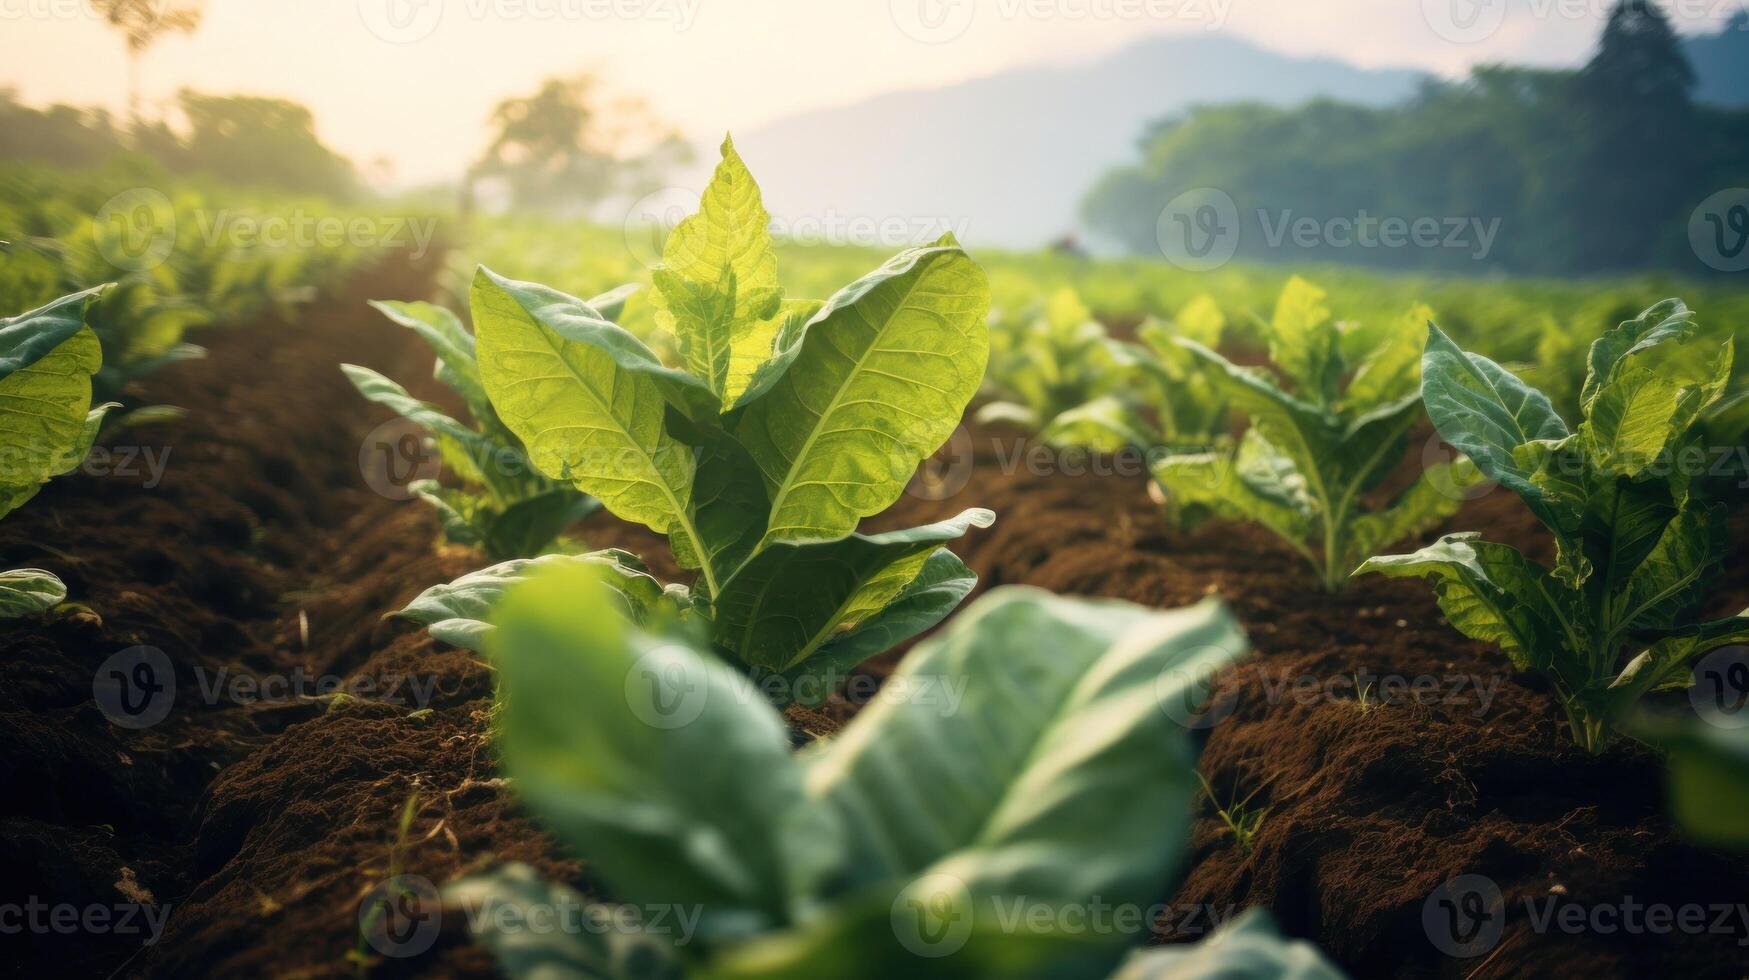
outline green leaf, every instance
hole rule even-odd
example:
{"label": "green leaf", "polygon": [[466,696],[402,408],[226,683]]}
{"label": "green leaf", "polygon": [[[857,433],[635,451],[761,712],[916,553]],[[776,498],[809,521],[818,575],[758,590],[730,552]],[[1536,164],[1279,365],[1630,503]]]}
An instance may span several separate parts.
{"label": "green leaf", "polygon": [[1268,336],[1270,359],[1298,384],[1298,394],[1322,406],[1334,402],[1344,369],[1340,351],[1339,336],[1325,302],[1327,292],[1294,275],[1285,285],[1277,303]]}
{"label": "green leaf", "polygon": [[1431,324],[1422,368],[1424,400],[1428,414],[1442,438],[1472,459],[1485,475],[1517,493],[1549,524],[1558,523],[1549,512],[1548,495],[1531,480],[1532,473],[1520,465],[1514,451],[1533,440],[1559,441],[1570,434],[1547,397],[1483,356],[1463,352],[1437,326]]}
{"label": "green leaf", "polygon": [[87,328],[78,330],[51,351],[0,379],[0,517],[32,498],[45,481],[77,465],[95,436],[95,422],[101,422],[101,411],[94,421],[90,407],[93,376],[101,366],[101,348],[96,335]]}
{"label": "green leaf", "polygon": [[1265,527],[1290,544],[1315,567],[1320,563],[1307,546],[1316,529],[1316,507],[1306,494],[1304,480],[1294,470],[1291,462],[1257,430],[1251,430],[1241,442],[1237,456],[1227,453],[1182,454],[1165,457],[1154,465],[1152,473],[1186,523],[1195,524],[1204,513],[1231,520],[1251,521]]}
{"label": "green leaf", "polygon": [[1588,411],[1601,390],[1615,378],[1617,370],[1625,365],[1628,357],[1640,354],[1668,342],[1682,342],[1694,336],[1699,329],[1694,315],[1679,299],[1666,299],[1644,311],[1632,321],[1626,321],[1606,332],[1593,343],[1587,356],[1588,370],[1581,394],[1582,404]]}
{"label": "green leaf", "polygon": [[511,503],[492,518],[485,531],[483,543],[489,557],[498,560],[535,556],[545,550],[568,527],[600,509],[600,501],[563,487]]}
{"label": "green leaf", "polygon": [[1644,368],[1629,367],[1598,392],[1578,432],[1597,469],[1604,473],[1636,477],[1662,453],[1675,432],[1671,424],[1677,411],[1681,388]]}
{"label": "green leaf", "polygon": [[[522,799],[564,840],[586,844],[591,869],[632,904],[703,904],[705,934],[732,934],[784,925],[794,913],[794,885],[814,854],[832,853],[841,829],[805,800],[801,768],[790,756],[788,735],[779,717],[740,675],[683,647],[647,636],[627,624],[592,570],[561,564],[511,590],[493,618],[498,630],[488,645],[501,685],[500,747],[505,766],[515,777]],[[701,765],[712,758],[735,760],[728,766]]]}
{"label": "green leaf", "polygon": [[657,323],[674,334],[687,371],[706,382],[725,404],[730,404],[735,346],[746,343],[749,334],[777,317],[782,296],[769,229],[770,217],[762,205],[759,188],[727,137],[721,146],[722,158],[702,196],[699,210],[676,226],[664,247],[664,266],[653,273],[657,302]]}
{"label": "green leaf", "polygon": [[513,980],[680,980],[683,974],[673,939],[630,929],[625,914],[612,906],[590,901],[571,888],[542,881],[533,867],[514,862],[488,872],[445,884],[441,896],[446,909],[462,909],[477,942],[489,949],[502,973]]}
{"label": "green leaf", "polygon": [[885,700],[864,710],[836,739],[807,755],[809,793],[832,807],[851,832],[838,877],[864,883],[938,875],[960,883],[972,895],[1022,895],[1038,903],[1079,903],[1095,896],[1112,903],[1145,905],[1170,890],[1171,875],[1188,840],[1189,820],[1160,817],[1186,814],[1197,791],[1192,740],[1173,718],[1172,708],[1200,701],[1207,680],[1247,650],[1242,631],[1218,600],[1164,613],[1116,601],[1060,598],[1028,587],[995,589],[908,657],[888,683],[919,686],[967,678],[956,711],[926,697]]}
{"label": "green leaf", "polygon": [[1498,645],[1520,668],[1549,669],[1556,651],[1562,649],[1565,615],[1553,595],[1559,587],[1548,572],[1509,546],[1481,540],[1477,533],[1451,534],[1412,554],[1374,557],[1363,563],[1354,575],[1376,572],[1392,577],[1432,577],[1439,606],[1454,628],[1473,639]]}
{"label": "green leaf", "polygon": [[446,308],[425,302],[372,301],[370,305],[396,323],[413,331],[431,347],[450,378],[457,382],[456,389],[471,405],[476,398],[484,400],[484,392],[480,385],[474,339],[455,314]]}
{"label": "green leaf", "polygon": [[1749,642],[1749,610],[1745,610],[1740,616],[1685,626],[1681,632],[1663,637],[1633,659],[1609,685],[1608,695],[1621,710],[1631,707],[1644,695],[1656,691],[1687,688],[1693,681],[1689,668],[1698,657],[1720,647]]}
{"label": "green leaf", "polygon": [[31,567],[0,572],[0,619],[12,619],[48,610],[66,600],[68,594],[66,586],[58,577],[47,571]]}
{"label": "green leaf", "polygon": [[43,306],[11,317],[0,317],[0,382],[41,360],[81,331],[86,325],[86,311],[91,301],[110,288],[109,283],[58,298]]}
{"label": "green leaf", "polygon": [[1193,944],[1152,947],[1132,954],[1122,968],[1112,975],[1111,980],[1280,980],[1344,980],[1345,975],[1325,958],[1315,945],[1302,941],[1282,939],[1265,909],[1252,907],[1205,939]]}
{"label": "green leaf", "polygon": [[581,303],[540,287],[500,280],[482,268],[474,283],[473,304],[483,381],[502,420],[524,443],[535,466],[551,478],[567,481],[596,498],[616,517],[645,525],[656,532],[698,537],[691,518],[695,465],[694,453],[672,436],[664,426],[665,405],[701,396],[713,407],[716,399],[696,380],[661,367],[654,354],[624,330],[592,315]]}
{"label": "green leaf", "polygon": [[1729,730],[1711,725],[1697,725],[1668,743],[1671,807],[1678,823],[1693,837],[1706,845],[1736,849],[1749,848],[1749,729]]}
{"label": "green leaf", "polygon": [[776,316],[757,322],[747,331],[735,339],[732,346],[724,404],[729,405],[743,404],[745,396],[760,368],[773,358],[779,346],[799,334],[824,306],[824,301],[784,299]]}
{"label": "green leaf", "polygon": [[852,532],[861,518],[881,512],[899,497],[919,462],[931,455],[951,434],[982,379],[987,353],[988,283],[981,269],[952,242],[908,250],[837,294],[760,373],[770,379],[763,393],[758,373],[743,400],[752,397],[733,432],[764,473],[771,508],[766,543],[834,540]]}
{"label": "green leaf", "polygon": [[1355,516],[1350,523],[1351,542],[1346,563],[1351,567],[1367,557],[1395,544],[1431,529],[1458,512],[1464,503],[1463,489],[1480,475],[1466,459],[1458,464],[1437,464],[1426,471],[1382,511]]}
{"label": "green leaf", "polygon": [[631,554],[609,550],[580,556],[550,555],[507,561],[469,573],[453,581],[428,588],[395,615],[427,626],[434,639],[483,653],[485,639],[492,631],[490,620],[494,610],[511,588],[525,581],[542,568],[578,565],[600,570],[603,581],[612,584],[620,602],[620,613],[636,624],[646,623],[668,594]]}
{"label": "green leaf", "polygon": [[618,323],[631,296],[635,295],[642,287],[637,283],[627,283],[585,301],[586,305],[595,310],[602,318],[612,322]]}
{"label": "green leaf", "polygon": [[1363,410],[1396,401],[1417,392],[1420,375],[1420,365],[1427,328],[1433,321],[1433,310],[1424,304],[1417,304],[1388,328],[1385,341],[1362,361],[1343,393],[1343,404],[1350,409]]}
{"label": "green leaf", "polygon": [[1635,631],[1676,626],[1683,615],[1696,607],[1709,594],[1725,554],[1729,533],[1724,505],[1692,503],[1672,518],[1667,502],[1664,509],[1648,514],[1645,507],[1633,518],[1624,515],[1619,522],[1618,536],[1638,535],[1638,542],[1620,547],[1634,550],[1624,556],[1623,571],[1616,574],[1610,596],[1620,594],[1623,580],[1627,583],[1620,612],[1615,620],[1623,630]]}
{"label": "green leaf", "polygon": [[[472,455],[486,444],[481,435],[450,416],[437,406],[413,397],[398,383],[369,368],[342,362],[341,370],[359,393],[369,401],[382,405],[427,430],[445,435],[464,445]],[[474,454],[474,461],[489,457]]]}
{"label": "green leaf", "polygon": [[1048,444],[1061,447],[1085,447],[1098,452],[1116,453],[1128,446],[1149,447],[1153,441],[1144,434],[1146,423],[1118,397],[1106,395],[1060,414],[1045,427],[1039,436]]}
{"label": "green leaf", "polygon": [[[835,634],[817,652],[789,675],[791,689],[801,690],[810,687],[824,696],[835,690],[850,670],[871,657],[894,650],[898,645],[941,623],[970,593],[977,584],[977,575],[949,550],[942,548],[928,555],[919,574],[878,612]],[[809,706],[818,703],[814,698],[798,696],[797,700]],[[812,685],[797,683],[804,678],[813,681]]]}
{"label": "green leaf", "polygon": [[877,616],[919,576],[928,558],[944,543],[964,535],[972,527],[988,527],[995,520],[992,512],[973,508],[948,521],[902,531],[871,535],[856,534],[831,542],[771,545],[759,551],[728,581],[714,599],[715,641],[746,665],[782,673],[803,665],[829,642]]}

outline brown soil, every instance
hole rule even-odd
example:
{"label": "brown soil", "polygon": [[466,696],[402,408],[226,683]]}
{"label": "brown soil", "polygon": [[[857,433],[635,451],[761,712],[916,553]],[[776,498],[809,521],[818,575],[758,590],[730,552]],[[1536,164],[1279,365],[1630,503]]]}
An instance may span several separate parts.
{"label": "brown soil", "polygon": [[[363,306],[363,299],[427,294],[430,270],[391,262],[361,288],[285,322],[207,335],[213,358],[165,371],[144,394],[189,408],[186,420],[112,438],[173,450],[161,486],[120,474],[62,478],[0,526],[0,567],[39,565],[61,573],[84,610],[7,626],[0,649],[0,903],[169,906],[162,940],[148,947],[137,936],[42,933],[6,936],[0,970],[21,976],[491,976],[491,962],[450,923],[433,949],[414,959],[359,958],[359,902],[395,871],[441,882],[500,860],[525,860],[550,877],[579,880],[583,868],[521,813],[494,768],[486,735],[491,673],[474,659],[384,616],[424,587],[481,564],[476,555],[440,547],[427,509],[374,494],[360,475],[359,446],[387,414],[362,402],[334,367],[343,357],[405,380],[428,378],[430,359],[416,341]],[[1164,942],[1196,938],[1205,919],[1182,910],[1267,905],[1287,931],[1316,940],[1356,976],[1741,976],[1744,958],[1733,937],[1571,937],[1537,934],[1516,914],[1491,960],[1446,958],[1429,943],[1420,918],[1429,892],[1460,873],[1488,875],[1514,903],[1561,886],[1570,902],[1734,903],[1749,894],[1749,864],[1683,844],[1662,815],[1658,759],[1628,745],[1593,760],[1572,749],[1547,690],[1447,628],[1421,583],[1372,580],[1334,598],[1312,590],[1297,558],[1256,529],[1218,524],[1185,534],[1166,529],[1139,473],[1030,472],[1018,433],[991,431],[958,439],[925,484],[877,522],[882,528],[920,523],[978,505],[998,511],[997,526],[971,534],[957,549],[989,587],[1013,582],[1172,607],[1220,592],[1248,626],[1259,656],[1224,679],[1203,759],[1218,794],[1250,794],[1269,811],[1250,853],[1241,854],[1205,805],[1181,886],[1156,924]],[[93,701],[94,674],[113,653],[142,644],[160,649],[175,667],[174,710],[143,731],[113,726]],[[1365,709],[1347,688],[1328,696],[1295,696],[1292,679],[1343,680],[1358,670],[1380,675],[1476,676],[1498,685],[1488,706],[1405,696]],[[366,697],[204,695],[220,671],[264,680],[300,672],[378,684]],[[1507,493],[1477,499],[1453,523],[1547,552],[1547,541]],[[627,546],[671,576],[662,542],[601,514],[582,527],[592,547]],[[1749,606],[1749,568],[1730,572],[1720,610]],[[795,727],[825,734],[857,708],[838,702]]]}

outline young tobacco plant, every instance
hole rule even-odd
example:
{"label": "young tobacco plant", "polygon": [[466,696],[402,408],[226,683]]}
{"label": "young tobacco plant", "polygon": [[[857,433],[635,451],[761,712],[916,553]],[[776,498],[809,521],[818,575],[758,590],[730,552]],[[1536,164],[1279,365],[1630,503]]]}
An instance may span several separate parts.
{"label": "young tobacco plant", "polygon": [[[523,800],[624,906],[596,904],[518,864],[450,884],[445,905],[465,908],[507,976],[780,978],[1106,976],[1142,933],[1091,929],[1066,915],[1099,902],[1142,909],[1167,892],[1189,842],[1197,783],[1193,740],[1172,711],[1200,703],[1210,677],[1245,653],[1244,635],[1218,600],[1164,612],[1118,601],[1066,598],[1022,587],[1000,588],[969,607],[944,633],[917,648],[889,681],[915,696],[886,699],[859,714],[840,734],[792,756],[784,721],[740,676],[702,649],[642,632],[617,613],[593,571],[562,565],[529,579],[503,601],[488,650],[501,688],[497,736],[503,762]],[[1199,949],[1206,972],[1170,972],[1171,960],[1132,961],[1124,977],[1235,975],[1219,970],[1303,958],[1311,951],[1279,942],[1262,922],[1250,920],[1238,938]],[[560,934],[495,926],[562,901],[604,927]],[[691,909],[691,934],[651,923],[639,911]],[[1016,906],[1067,912],[1063,919],[1012,914]]]}
{"label": "young tobacco plant", "polygon": [[1178,519],[1190,525],[1209,516],[1257,522],[1287,541],[1309,564],[1329,591],[1341,590],[1356,564],[1382,547],[1425,530],[1457,511],[1463,495],[1455,491],[1468,466],[1443,464],[1431,468],[1381,510],[1368,510],[1364,498],[1381,484],[1404,455],[1408,431],[1422,413],[1415,377],[1422,332],[1431,312],[1418,306],[1390,328],[1384,342],[1352,365],[1342,349],[1344,330],[1331,319],[1324,291],[1297,277],[1287,282],[1266,332],[1275,371],[1237,366],[1203,344],[1180,338],[1177,343],[1211,369],[1210,378],[1252,422],[1236,451],[1171,455],[1155,464],[1153,471]]}
{"label": "young tobacco plant", "polygon": [[1225,434],[1226,404],[1195,357],[1173,340],[1180,336],[1212,347],[1219,343],[1225,320],[1217,305],[1205,295],[1191,302],[1171,324],[1151,317],[1137,329],[1138,343],[1113,339],[1069,289],[1054,293],[1039,316],[1017,323],[998,322],[993,329],[990,386],[1002,400],[988,402],[978,413],[979,422],[1009,421],[1038,432],[1048,444],[1115,452],[1129,446],[1150,449],[1160,446],[1206,447]]}
{"label": "young tobacco plant", "polygon": [[[0,518],[29,501],[49,479],[75,469],[89,452],[109,405],[92,408],[92,378],[102,366],[101,346],[84,319],[89,303],[107,287],[101,286],[66,296],[18,316],[0,318]],[[12,618],[50,609],[66,599],[67,589],[57,576],[38,568],[0,571],[0,618]]]}
{"label": "young tobacco plant", "polygon": [[[412,397],[403,386],[368,368],[344,363],[341,369],[365,398],[387,407],[425,429],[433,437],[443,462],[462,479],[463,489],[444,487],[434,480],[415,481],[408,489],[437,509],[447,540],[481,549],[493,562],[532,557],[545,552],[568,526],[599,509],[599,502],[564,482],[552,480],[534,468],[519,437],[501,422],[487,395],[478,366],[475,338],[451,311],[429,303],[376,302],[371,304],[394,322],[415,331],[437,354],[435,377],[458,394],[475,422],[470,428],[436,406]],[[605,317],[615,317],[628,291],[621,289],[592,301]]]}
{"label": "young tobacco plant", "polygon": [[[1552,570],[1530,560],[1510,545],[1482,540],[1477,533],[1453,534],[1414,554],[1371,558],[1359,571],[1430,578],[1449,622],[1466,635],[1498,644],[1519,667],[1548,675],[1561,699],[1575,742],[1596,753],[1607,744],[1612,724],[1648,692],[1689,686],[1691,662],[1713,648],[1749,640],[1749,617],[1698,621],[1726,549],[1725,508],[1692,492],[1699,476],[1692,461],[1709,459],[1695,423],[1725,389],[1732,366],[1733,343],[1705,339],[1692,313],[1678,300],[1666,300],[1606,333],[1590,347],[1581,399],[1583,420],[1571,430],[1544,395],[1484,356],[1463,352],[1439,328],[1431,326],[1423,361],[1423,390],[1428,413],[1443,439],[1468,455],[1486,476],[1516,493],[1554,536],[1558,555]],[[1623,664],[1624,655],[1644,645],[1644,650]]]}
{"label": "young tobacco plant", "polygon": [[[988,284],[982,271],[951,237],[902,252],[824,302],[784,298],[759,190],[729,141],[696,213],[674,228],[655,274],[657,322],[670,333],[681,364],[672,367],[589,304],[549,288],[478,271],[471,296],[483,385],[500,420],[523,441],[537,469],[599,498],[614,515],[667,535],[677,563],[699,573],[683,604],[723,656],[782,691],[809,687],[823,698],[828,679],[938,622],[967,594],[976,577],[943,546],[994,516],[976,508],[937,524],[877,534],[857,533],[858,524],[897,501],[918,465],[949,438],[982,377],[987,355]],[[487,570],[427,594],[405,612],[462,639],[478,634],[479,613],[526,565]]]}

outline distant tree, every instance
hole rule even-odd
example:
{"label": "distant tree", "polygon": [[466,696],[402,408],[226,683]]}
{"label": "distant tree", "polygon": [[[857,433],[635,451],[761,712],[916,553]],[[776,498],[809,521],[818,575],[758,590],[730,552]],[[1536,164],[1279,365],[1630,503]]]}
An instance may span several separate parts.
{"label": "distant tree", "polygon": [[183,166],[238,183],[269,185],[295,191],[344,198],[357,191],[357,177],[352,164],[320,142],[314,130],[313,114],[304,106],[288,101],[257,97],[207,95],[183,89],[178,100],[189,127],[183,143]]}
{"label": "distant tree", "polygon": [[1696,79],[1678,38],[1659,8],[1646,0],[1620,0],[1611,12],[1595,57],[1579,72],[1571,111],[1577,125],[1579,161],[1569,185],[1574,191],[1572,224],[1583,271],[1610,271],[1638,266],[1654,254],[1694,184],[1696,152],[1700,139],[1692,97]]}
{"label": "distant tree", "polygon": [[534,95],[505,99],[495,107],[489,121],[494,139],[470,172],[469,181],[498,179],[506,183],[514,207],[565,212],[577,212],[617,194],[637,194],[653,189],[664,172],[689,160],[691,151],[674,130],[659,122],[645,103],[635,99],[604,100],[598,83],[591,75],[547,80]]}
{"label": "distant tree", "polygon": [[202,3],[198,0],[94,0],[95,7],[111,26],[123,32],[126,39],[128,58],[128,108],[130,121],[137,125],[140,120],[140,63],[145,52],[161,37],[170,33],[192,33],[199,25],[202,14]]}

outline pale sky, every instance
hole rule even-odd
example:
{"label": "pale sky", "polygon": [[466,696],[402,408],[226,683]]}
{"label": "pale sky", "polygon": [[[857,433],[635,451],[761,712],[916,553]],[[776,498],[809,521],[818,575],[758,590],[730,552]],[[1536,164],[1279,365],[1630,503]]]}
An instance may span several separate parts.
{"label": "pale sky", "polygon": [[[1220,30],[1279,51],[1336,57],[1369,67],[1415,67],[1453,75],[1480,61],[1574,64],[1592,47],[1610,0],[210,0],[198,33],[165,39],[148,53],[142,68],[148,105],[162,105],[179,88],[285,97],[312,107],[322,138],[361,164],[388,156],[399,184],[452,178],[484,145],[483,122],[497,99],[534,90],[544,77],[592,70],[622,93],[646,96],[663,116],[697,139],[888,91],[932,87],[1010,68],[1093,58],[1148,34]],[[0,87],[15,87],[27,103],[125,104],[126,64],[122,40],[79,0],[0,0]],[[1749,0],[1671,0],[1679,30],[1702,30],[1726,21]]]}

